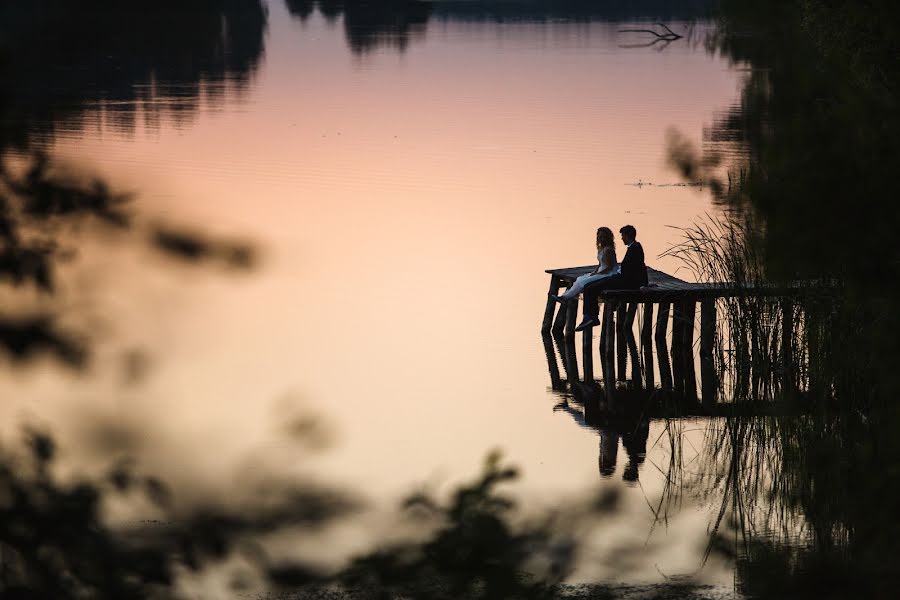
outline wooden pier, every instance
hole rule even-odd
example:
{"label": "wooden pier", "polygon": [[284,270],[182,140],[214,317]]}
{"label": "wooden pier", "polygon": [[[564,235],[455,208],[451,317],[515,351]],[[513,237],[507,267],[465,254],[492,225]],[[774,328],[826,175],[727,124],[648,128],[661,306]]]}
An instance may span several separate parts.
{"label": "wooden pier", "polygon": [[[607,387],[626,380],[648,391],[659,389],[692,403],[701,398],[705,407],[712,408],[716,403],[719,384],[714,354],[717,336],[717,299],[746,296],[773,299],[781,311],[782,345],[780,370],[783,376],[783,386],[794,388],[794,308],[803,296],[836,289],[833,283],[799,282],[787,285],[741,285],[729,282],[713,283],[690,283],[658,270],[648,268],[649,285],[636,290],[606,290],[599,295],[601,322],[599,326],[599,350],[602,379]],[[542,324],[542,332],[549,362],[553,349],[550,333],[556,339],[568,383],[579,381],[579,375],[575,347],[575,327],[580,317],[580,297],[561,305],[548,296]],[[578,267],[546,270],[550,277],[549,294],[559,294],[571,287],[579,276],[592,272],[596,266]],[[592,382],[594,377],[593,352],[594,331],[586,329],[582,338],[583,382]],[[550,371],[554,390],[563,382],[554,356]],[[634,335],[634,321],[640,315],[639,329],[640,351]],[[653,365],[654,344],[658,361],[658,380]],[[700,391],[697,387],[696,366],[700,365]],[[632,369],[630,376],[625,372],[630,358]],[[695,354],[695,339],[699,344],[699,359]],[[699,311],[699,333],[696,326]]]}

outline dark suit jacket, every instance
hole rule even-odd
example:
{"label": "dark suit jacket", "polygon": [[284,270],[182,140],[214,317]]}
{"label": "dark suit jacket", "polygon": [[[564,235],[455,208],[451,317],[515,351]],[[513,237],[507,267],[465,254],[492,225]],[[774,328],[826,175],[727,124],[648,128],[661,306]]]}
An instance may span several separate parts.
{"label": "dark suit jacket", "polygon": [[628,288],[639,288],[648,284],[648,277],[643,248],[639,242],[635,241],[627,250],[625,255],[621,263],[621,275],[622,281]]}

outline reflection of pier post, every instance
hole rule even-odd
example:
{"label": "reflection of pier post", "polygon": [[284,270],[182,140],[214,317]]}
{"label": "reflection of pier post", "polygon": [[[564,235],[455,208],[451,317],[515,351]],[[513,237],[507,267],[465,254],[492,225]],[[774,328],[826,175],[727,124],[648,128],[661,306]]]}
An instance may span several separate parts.
{"label": "reflection of pier post", "polygon": [[673,389],[672,378],[667,345],[667,331],[670,309],[670,304],[667,302],[661,302],[659,306],[657,318],[655,338],[660,374],[660,384],[663,389],[668,390]]}
{"label": "reflection of pier post", "polygon": [[700,356],[702,396],[703,404],[708,406],[715,404],[718,387],[718,382],[715,370],[714,353],[716,334],[716,299],[708,298],[701,302]]}
{"label": "reflection of pier post", "polygon": [[573,354],[570,350],[570,346],[574,348],[574,341],[566,339],[562,332],[554,332],[553,338],[565,372],[565,378],[566,382],[570,383],[578,380],[578,375],[577,370],[572,371],[571,359]]}
{"label": "reflection of pier post", "polygon": [[543,333],[542,337],[545,353],[548,363],[548,367],[551,380],[551,388],[555,391],[562,391],[564,388],[560,375],[559,367],[555,351],[554,350],[552,336],[548,333]]}
{"label": "reflection of pier post", "polygon": [[606,477],[610,477],[615,471],[616,466],[619,442],[619,434],[615,431],[609,428],[601,428],[599,431],[600,435],[598,465],[601,476]]}
{"label": "reflection of pier post", "polygon": [[588,426],[596,427],[601,423],[603,415],[602,397],[603,393],[599,386],[593,381],[579,385],[581,389],[581,400],[585,422]]}
{"label": "reflection of pier post", "polygon": [[567,377],[570,387],[579,381],[579,370],[576,351],[575,338],[571,336],[564,336],[563,341],[567,367],[566,368]]}

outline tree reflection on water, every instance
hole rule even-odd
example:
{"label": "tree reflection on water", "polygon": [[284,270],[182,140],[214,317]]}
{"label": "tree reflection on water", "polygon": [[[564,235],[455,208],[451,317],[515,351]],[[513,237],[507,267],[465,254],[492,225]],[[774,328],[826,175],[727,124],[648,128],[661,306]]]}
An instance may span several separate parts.
{"label": "tree reflection on water", "polygon": [[[55,134],[80,128],[86,109],[112,111],[111,121],[131,131],[139,114],[151,125],[165,118],[183,122],[196,112],[201,92],[212,100],[244,88],[262,56],[266,14],[258,0],[225,0],[186,4],[171,2],[120,3],[99,1],[76,4],[54,0],[40,0],[28,3],[5,3],[0,10],[0,277],[14,288],[36,287],[51,299],[56,293],[57,268],[77,255],[77,237],[84,227],[115,229],[149,242],[167,256],[193,261],[213,259],[243,268],[253,265],[254,250],[247,243],[208,239],[204,233],[158,225],[149,232],[136,228],[130,208],[131,195],[111,189],[105,181],[72,165],[62,163],[45,149]],[[20,362],[47,351],[71,367],[85,367],[89,357],[88,332],[62,328],[65,299],[58,298],[37,311],[28,305],[14,312],[10,301],[0,315],[0,346]]]}
{"label": "tree reflection on water", "polygon": [[105,110],[108,121],[128,132],[140,115],[148,126],[157,128],[162,118],[184,123],[194,116],[202,96],[210,103],[221,103],[227,94],[239,94],[249,84],[262,56],[267,14],[260,0],[199,0],[187,3],[170,0],[144,0],[128,2],[97,0],[75,3],[62,0],[38,0],[3,4],[0,9],[0,87],[0,148],[23,147],[54,133],[80,128],[86,107]]}
{"label": "tree reflection on water", "polygon": [[376,3],[363,0],[285,0],[291,14],[304,22],[316,9],[328,19],[332,20],[342,16],[347,42],[353,52],[359,54],[369,52],[382,45],[396,48],[401,51],[407,47],[412,39],[423,36],[425,26],[432,12],[432,2],[417,0],[386,0]]}
{"label": "tree reflection on water", "polygon": [[567,0],[563,2],[536,0],[513,0],[465,2],[454,0],[382,0],[378,2],[367,0],[284,0],[290,14],[303,22],[317,12],[330,21],[341,19],[348,45],[355,54],[367,54],[381,47],[393,48],[401,52],[406,50],[410,43],[425,36],[427,23],[432,20],[445,21],[449,20],[504,23],[529,22],[610,22],[676,20],[689,21],[707,17],[710,9],[711,0],[684,0],[675,3],[656,0],[640,0],[604,2],[589,0]]}

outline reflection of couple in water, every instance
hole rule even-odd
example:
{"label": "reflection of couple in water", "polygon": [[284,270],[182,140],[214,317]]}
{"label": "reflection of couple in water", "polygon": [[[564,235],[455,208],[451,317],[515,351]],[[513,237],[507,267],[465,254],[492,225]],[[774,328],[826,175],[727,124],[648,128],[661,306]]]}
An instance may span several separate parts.
{"label": "reflection of couple in water", "polygon": [[635,402],[620,403],[615,397],[608,398],[601,387],[593,382],[588,383],[575,383],[572,390],[575,407],[566,398],[553,407],[554,412],[566,412],[582,427],[596,431],[599,435],[599,449],[598,466],[601,477],[606,478],[611,477],[616,469],[620,440],[628,458],[622,477],[625,482],[637,482],[639,475],[639,466],[644,463],[649,432],[649,420],[642,404]]}
{"label": "reflection of couple in water", "polygon": [[609,426],[599,428],[600,439],[599,446],[599,470],[602,477],[609,477],[614,473],[617,461],[619,440],[621,435],[622,444],[627,454],[628,460],[622,476],[625,482],[637,482],[639,477],[639,467],[646,459],[646,446],[649,434],[649,420],[641,419],[634,423],[630,423],[621,431]]}
{"label": "reflection of couple in water", "polygon": [[630,225],[626,225],[620,229],[621,238],[627,249],[621,264],[617,264],[614,238],[611,230],[607,227],[600,227],[597,231],[596,243],[598,254],[598,266],[593,272],[579,277],[570,289],[560,296],[550,295],[557,301],[564,304],[584,293],[583,311],[584,319],[576,328],[577,332],[600,324],[598,298],[602,291],[616,289],[638,289],[649,284],[642,245],[636,241],[636,229]]}

